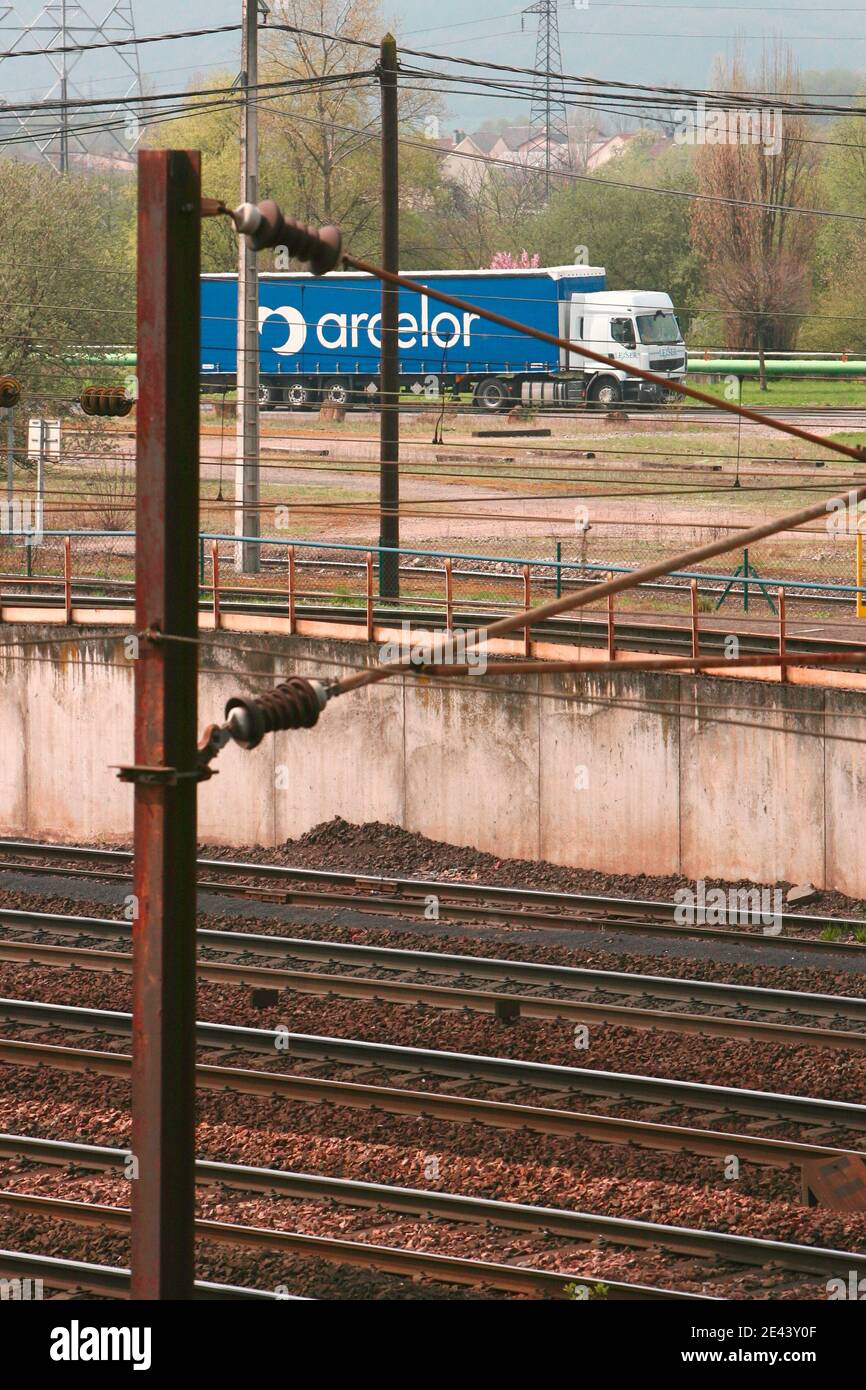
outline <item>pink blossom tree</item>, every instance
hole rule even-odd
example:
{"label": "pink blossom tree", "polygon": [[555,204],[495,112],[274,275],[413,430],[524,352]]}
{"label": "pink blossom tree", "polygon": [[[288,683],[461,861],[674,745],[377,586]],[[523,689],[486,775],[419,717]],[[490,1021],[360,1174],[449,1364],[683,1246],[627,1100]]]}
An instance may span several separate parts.
{"label": "pink blossom tree", "polygon": [[489,269],[516,270],[538,268],[540,263],[539,253],[530,253],[524,248],[517,257],[507,251],[498,251],[493,255]]}

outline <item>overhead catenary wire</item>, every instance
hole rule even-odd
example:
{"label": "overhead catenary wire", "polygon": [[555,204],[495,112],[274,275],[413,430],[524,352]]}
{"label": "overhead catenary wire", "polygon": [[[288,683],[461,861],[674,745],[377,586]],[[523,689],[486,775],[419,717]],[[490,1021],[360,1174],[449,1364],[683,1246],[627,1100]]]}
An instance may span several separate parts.
{"label": "overhead catenary wire", "polygon": [[[702,89],[627,82],[519,66],[440,52],[415,49],[401,45],[400,54],[468,67],[532,78],[554,78],[558,81],[596,88],[601,92],[612,91],[620,101],[622,92],[644,92],[654,101],[668,101],[672,97],[684,96],[697,98],[743,102],[749,99],[760,98],[767,100],[792,97],[791,92],[760,91],[749,89],[733,92],[727,89]],[[380,45],[368,40],[282,23],[274,22],[267,27],[274,32],[286,32],[326,39],[350,46],[376,50]],[[819,107],[804,107],[804,114],[843,114],[866,115],[866,108],[861,105],[847,109],[832,105],[825,111]],[[852,100],[862,100],[862,93],[848,94]],[[822,94],[798,94],[799,97]],[[794,110],[793,104],[786,109]]]}

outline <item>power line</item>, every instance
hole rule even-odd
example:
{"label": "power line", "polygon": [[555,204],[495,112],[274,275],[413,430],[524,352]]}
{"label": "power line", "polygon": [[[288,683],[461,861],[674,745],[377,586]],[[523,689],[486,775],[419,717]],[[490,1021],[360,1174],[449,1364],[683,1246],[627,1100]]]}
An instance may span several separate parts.
{"label": "power line", "polygon": [[[70,44],[52,45],[51,52],[55,54],[68,54],[143,45],[178,40],[215,36],[240,30],[240,23],[181,31],[170,31],[159,34],[138,37],[134,36],[123,39],[103,40],[81,44]],[[0,53],[0,60],[10,58],[44,56],[46,48],[22,49],[15,47]],[[24,33],[32,32],[38,20],[21,27]],[[45,8],[57,9],[56,5]],[[77,4],[72,8],[81,9]],[[44,9],[39,19],[45,15]]]}

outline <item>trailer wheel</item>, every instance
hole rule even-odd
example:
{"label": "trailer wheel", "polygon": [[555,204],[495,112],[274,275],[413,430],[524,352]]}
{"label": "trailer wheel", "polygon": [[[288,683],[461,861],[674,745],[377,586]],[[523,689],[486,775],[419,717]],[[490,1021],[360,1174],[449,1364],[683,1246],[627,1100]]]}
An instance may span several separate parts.
{"label": "trailer wheel", "polygon": [[508,383],[498,377],[489,377],[482,380],[477,386],[474,393],[474,403],[485,410],[494,413],[504,408],[510,399],[510,392]]}
{"label": "trailer wheel", "polygon": [[338,378],[326,381],[322,390],[322,402],[329,405],[346,406],[350,404],[350,391],[345,381]]}
{"label": "trailer wheel", "polygon": [[258,401],[260,407],[268,408],[273,404],[274,398],[274,391],[268,384],[260,382],[258,390]]}
{"label": "trailer wheel", "polygon": [[606,407],[617,404],[623,400],[622,386],[615,377],[601,377],[591,385],[588,396],[590,404],[601,407]]}
{"label": "trailer wheel", "polygon": [[295,409],[303,409],[308,408],[310,404],[311,394],[309,387],[303,382],[295,382],[288,389],[286,393],[286,400],[289,406]]}

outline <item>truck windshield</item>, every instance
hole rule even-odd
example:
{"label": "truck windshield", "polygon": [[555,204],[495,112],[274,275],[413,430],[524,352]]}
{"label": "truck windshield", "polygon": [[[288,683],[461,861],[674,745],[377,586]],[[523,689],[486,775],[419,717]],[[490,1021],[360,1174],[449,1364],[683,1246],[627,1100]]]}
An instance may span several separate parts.
{"label": "truck windshield", "polygon": [[676,316],[670,311],[657,310],[654,314],[641,314],[636,316],[636,321],[641,342],[650,345],[675,344],[681,341],[681,332]]}

